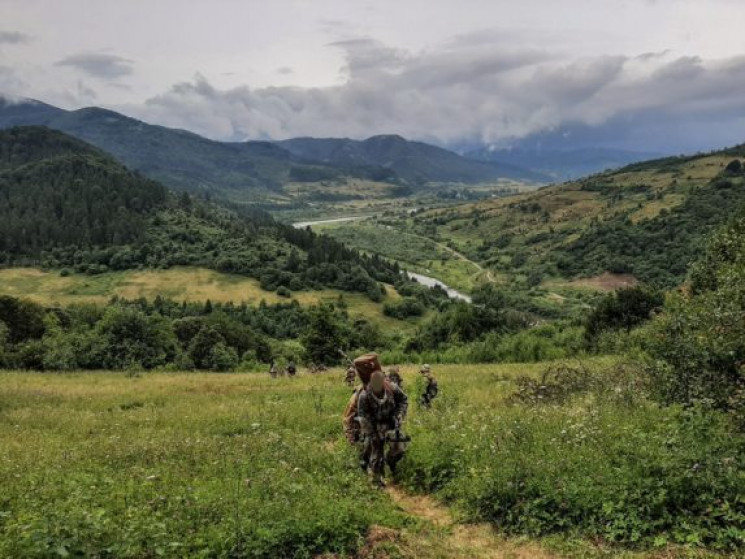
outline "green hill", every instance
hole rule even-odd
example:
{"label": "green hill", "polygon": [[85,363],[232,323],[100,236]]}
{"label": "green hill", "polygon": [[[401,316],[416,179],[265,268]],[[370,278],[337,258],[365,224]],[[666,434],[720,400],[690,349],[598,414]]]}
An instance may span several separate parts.
{"label": "green hill", "polygon": [[745,158],[744,145],[722,151],[685,157],[672,157],[634,164],[616,171],[598,174],[587,178],[510,197],[483,201],[386,221],[387,225],[406,232],[431,238],[461,252],[470,259],[495,272],[496,276],[530,286],[604,275],[598,282],[607,284],[632,283],[637,280],[668,286],[678,285],[683,279],[688,265],[702,250],[704,237],[717,226],[727,221],[745,202],[745,179],[739,161]]}
{"label": "green hill", "polygon": [[378,282],[395,283],[401,279],[398,268],[378,258],[362,255],[329,238],[280,224],[264,213],[243,208],[233,210],[195,199],[187,194],[176,196],[160,184],[129,170],[107,154],[65,134],[42,127],[20,127],[0,132],[0,237],[0,266],[33,265],[91,274],[139,268],[169,268],[173,266],[199,266],[258,279],[264,289],[292,291],[328,287],[364,294],[377,301],[385,294]]}

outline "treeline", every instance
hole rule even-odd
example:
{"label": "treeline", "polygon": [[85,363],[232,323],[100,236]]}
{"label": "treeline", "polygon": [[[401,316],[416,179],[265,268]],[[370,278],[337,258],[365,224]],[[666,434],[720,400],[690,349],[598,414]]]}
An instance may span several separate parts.
{"label": "treeline", "polygon": [[253,370],[275,359],[332,365],[339,361],[339,348],[358,350],[365,348],[383,349],[390,339],[376,325],[365,319],[349,317],[344,301],[313,307],[302,307],[295,301],[283,304],[253,306],[215,303],[179,303],[158,297],[154,301],[114,299],[105,306],[83,304],[60,308],[46,308],[29,300],[0,295],[0,367],[15,369],[56,370],[94,369],[133,370],[161,368],[225,371],[234,369]]}

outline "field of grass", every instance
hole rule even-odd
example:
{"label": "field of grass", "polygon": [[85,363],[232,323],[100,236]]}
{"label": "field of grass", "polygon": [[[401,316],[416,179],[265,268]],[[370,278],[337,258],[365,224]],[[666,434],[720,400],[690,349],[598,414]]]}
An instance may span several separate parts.
{"label": "field of grass", "polygon": [[[268,303],[287,302],[288,298],[281,297],[274,292],[263,290],[256,279],[199,268],[177,267],[166,270],[154,270],[111,272],[94,276],[75,274],[63,277],[56,271],[44,271],[33,268],[16,268],[0,269],[0,294],[29,298],[46,305],[65,305],[84,302],[104,303],[115,295],[127,299],[145,298],[152,301],[158,295],[178,301],[201,301],[226,302],[258,304],[262,299]],[[413,327],[412,323],[394,319],[383,314],[381,304],[375,303],[361,294],[328,289],[319,291],[303,291],[293,293],[292,297],[303,305],[337,301],[342,297],[352,315],[366,317],[382,326],[406,330]],[[392,286],[387,286],[388,300],[396,300],[401,298]]]}
{"label": "field of grass", "polygon": [[[413,401],[406,427],[414,439],[404,465],[399,489],[386,493],[373,490],[356,465],[355,455],[340,434],[340,415],[349,394],[340,371],[274,380],[255,374],[150,373],[137,376],[114,373],[0,373],[0,475],[4,481],[0,504],[0,557],[104,556],[119,557],[311,557],[325,552],[324,557],[344,557],[360,549],[363,557],[685,557],[706,555],[694,544],[687,548],[660,547],[654,553],[615,547],[602,538],[590,543],[571,533],[528,539],[496,533],[486,524],[462,526],[457,519],[489,520],[486,498],[501,475],[509,477],[521,460],[531,458],[516,472],[527,484],[543,470],[555,474],[568,467],[567,489],[572,487],[577,464],[603,464],[609,461],[598,449],[606,448],[618,460],[612,445],[634,444],[649,453],[655,437],[640,440],[638,431],[624,434],[624,428],[637,427],[640,413],[648,421],[666,416],[647,411],[633,412],[633,422],[611,414],[607,406],[590,415],[580,406],[535,411],[506,405],[505,396],[515,391],[515,376],[541,372],[547,365],[437,366],[441,392],[432,411],[422,411]],[[414,367],[403,367],[404,386],[412,396],[422,387]],[[588,491],[598,485],[614,492],[624,484],[613,478],[586,478]],[[432,492],[455,506],[453,514],[436,500],[410,495],[403,488]],[[515,533],[542,533],[510,522],[497,522]],[[688,436],[684,435],[656,453],[675,452]],[[537,454],[548,450],[546,457],[558,462],[543,464]],[[625,473],[623,459],[608,470]],[[614,360],[598,360],[592,366],[610,366]],[[531,429],[545,421],[544,431]]]}

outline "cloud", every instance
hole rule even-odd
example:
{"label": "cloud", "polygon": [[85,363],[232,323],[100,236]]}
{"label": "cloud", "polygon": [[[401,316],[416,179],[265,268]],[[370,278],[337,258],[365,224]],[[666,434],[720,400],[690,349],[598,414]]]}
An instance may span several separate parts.
{"label": "cloud", "polygon": [[[584,134],[584,138],[611,138],[614,133],[636,142],[638,138],[626,122],[663,139],[663,129],[694,130],[696,122],[704,133],[697,141],[710,141],[706,134],[715,129],[700,124],[722,122],[734,114],[733,131],[745,135],[741,116],[745,113],[745,56],[713,61],[695,57],[676,57],[667,51],[628,56],[595,56],[575,59],[536,48],[511,48],[509,43],[484,35],[458,38],[438,48],[415,52],[393,48],[367,37],[333,42],[331,47],[342,50],[344,82],[338,86],[318,88],[281,87],[217,89],[200,74],[190,81],[180,83],[129,112],[167,125],[190,129],[213,138],[237,140],[259,138],[279,139],[296,136],[340,136],[361,138],[380,133],[397,133],[407,137],[449,145],[479,142],[509,145],[523,138],[543,135],[563,128],[597,130],[598,134]],[[686,138],[672,138],[669,143],[682,142]]]}
{"label": "cloud", "polygon": [[293,68],[286,66],[277,69],[277,73],[281,75],[290,75],[294,73],[294,72]]}
{"label": "cloud", "polygon": [[8,31],[0,30],[0,45],[5,44],[22,44],[27,43],[31,41],[31,37],[23,33],[14,31]]}
{"label": "cloud", "polygon": [[115,79],[132,73],[132,61],[113,54],[97,53],[80,53],[63,58],[55,63],[56,66],[69,66],[81,71],[90,76],[101,79]]}

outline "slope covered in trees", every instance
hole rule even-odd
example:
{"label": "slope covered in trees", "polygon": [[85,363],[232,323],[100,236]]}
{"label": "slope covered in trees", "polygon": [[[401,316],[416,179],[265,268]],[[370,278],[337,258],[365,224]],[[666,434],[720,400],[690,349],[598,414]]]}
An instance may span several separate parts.
{"label": "slope covered in trees", "polygon": [[52,268],[68,268],[91,274],[142,267],[165,268],[176,265],[197,265],[260,279],[264,288],[291,290],[328,287],[365,293],[374,300],[381,300],[384,292],[378,282],[394,283],[400,279],[398,267],[376,257],[363,255],[331,239],[277,223],[268,214],[245,208],[228,209],[184,194],[177,196],[158,183],[129,170],[104,153],[78,140],[43,127],[24,127],[0,132],[0,237],[0,265],[41,265]]}
{"label": "slope covered in trees", "polygon": [[633,275],[638,280],[670,287],[683,281],[689,263],[696,259],[703,249],[705,237],[734,214],[745,202],[745,177],[742,166],[745,150],[744,145],[722,151],[685,157],[672,157],[631,165],[622,169],[520,195],[423,213],[408,219],[399,227],[449,244],[473,260],[520,283],[533,287],[543,282],[594,276],[608,272]]}

